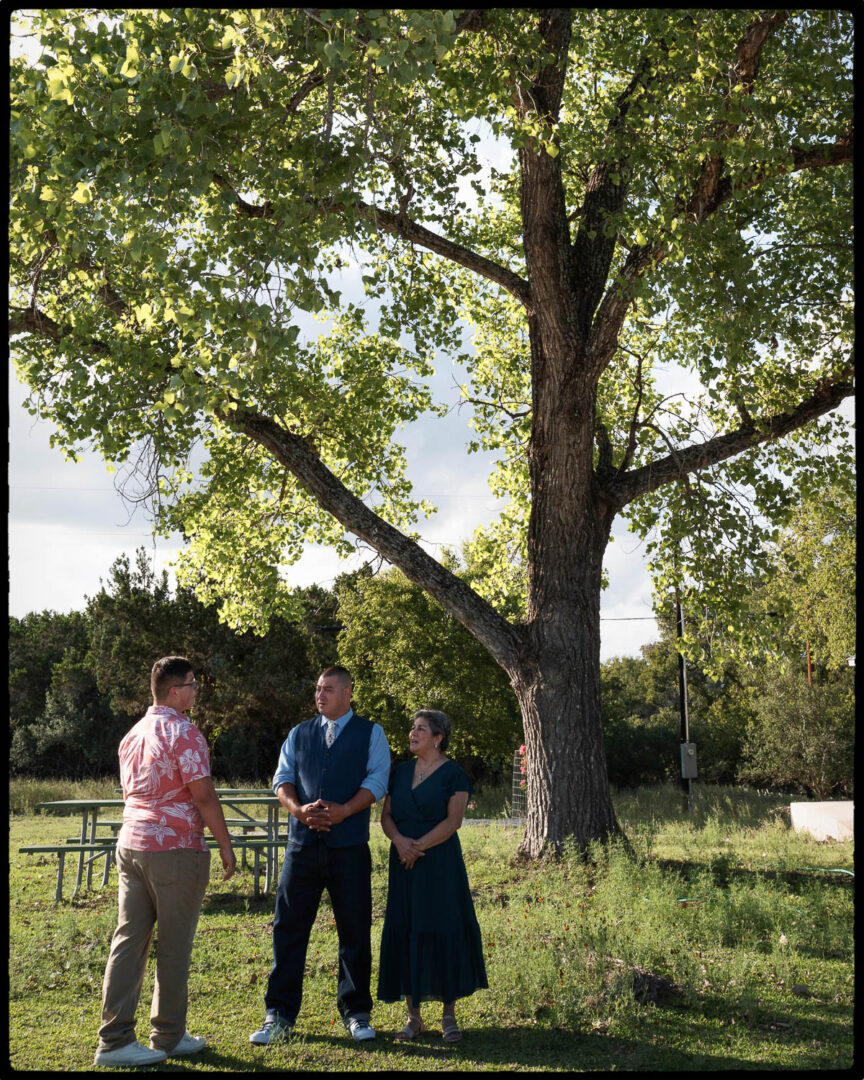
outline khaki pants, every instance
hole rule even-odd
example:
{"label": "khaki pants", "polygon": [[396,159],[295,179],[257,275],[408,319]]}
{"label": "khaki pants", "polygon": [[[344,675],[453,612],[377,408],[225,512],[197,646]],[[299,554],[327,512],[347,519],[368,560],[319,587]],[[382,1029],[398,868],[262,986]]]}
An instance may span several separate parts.
{"label": "khaki pants", "polygon": [[185,1034],[188,997],[188,974],[193,942],[202,903],[209,880],[210,853],[191,849],[179,849],[162,852],[135,851],[117,846],[116,852],[119,880],[119,901],[118,924],[113,936],[103,984],[101,1025],[99,1031],[99,1051],[117,1050],[136,1041],[135,1016],[145,973],[154,926],[158,922],[154,994],[151,1011],[151,1041],[155,1048],[172,1051]]}

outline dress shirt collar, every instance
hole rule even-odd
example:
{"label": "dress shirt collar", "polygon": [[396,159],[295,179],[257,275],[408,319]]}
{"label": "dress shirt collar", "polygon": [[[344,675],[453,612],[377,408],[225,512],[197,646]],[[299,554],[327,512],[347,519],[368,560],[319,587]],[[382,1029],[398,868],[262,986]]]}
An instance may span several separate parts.
{"label": "dress shirt collar", "polygon": [[321,724],[322,727],[326,727],[329,719],[334,719],[337,725],[337,733],[341,733],[341,731],[353,715],[353,709],[349,708],[347,712],[340,717],[336,718],[328,718],[320,714]]}
{"label": "dress shirt collar", "polygon": [[179,720],[189,722],[188,716],[166,705],[150,705],[145,715],[167,715],[175,717]]}

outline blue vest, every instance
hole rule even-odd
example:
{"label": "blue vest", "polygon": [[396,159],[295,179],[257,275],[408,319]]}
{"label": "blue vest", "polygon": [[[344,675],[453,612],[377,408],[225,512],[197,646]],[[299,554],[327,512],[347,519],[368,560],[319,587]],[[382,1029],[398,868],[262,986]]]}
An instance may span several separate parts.
{"label": "blue vest", "polygon": [[[320,799],[342,803],[348,801],[362,785],[368,771],[368,753],[373,726],[372,722],[354,714],[342,730],[331,748],[326,747],[325,736],[326,727],[322,725],[320,715],[298,725],[295,746],[295,785],[299,801],[303,805]],[[327,832],[314,832],[292,815],[289,827],[289,840],[303,845],[312,843],[317,836],[329,847],[343,847],[368,843],[370,812],[368,808],[350,816]]]}

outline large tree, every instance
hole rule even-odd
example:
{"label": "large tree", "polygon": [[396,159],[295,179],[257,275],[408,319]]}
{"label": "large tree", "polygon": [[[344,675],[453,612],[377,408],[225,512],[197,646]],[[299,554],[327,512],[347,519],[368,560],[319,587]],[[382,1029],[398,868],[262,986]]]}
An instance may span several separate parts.
{"label": "large tree", "polygon": [[[618,513],[652,539],[657,580],[710,588],[729,605],[792,496],[824,471],[838,405],[852,392],[850,223],[852,138],[851,14],[834,11],[510,9],[497,10],[215,9],[34,12],[42,58],[12,63],[12,336],[18,371],[32,389],[32,406],[57,424],[67,453],[92,440],[109,461],[123,461],[143,439],[150,453],[136,473],[151,489],[161,526],[182,528],[188,542],[179,570],[236,625],[259,626],[288,603],[279,571],[311,539],[349,549],[348,533],[361,538],[462,622],[507,672],[522,709],[528,760],[528,819],[522,849],[533,857],[573,836],[580,846],[618,829],[607,787],[600,714],[599,609],[604,551]],[[408,532],[422,506],[412,499],[395,430],[433,406],[426,382],[433,356],[449,353],[466,363],[479,440],[501,452],[493,486],[512,499],[500,522],[477,542],[492,568],[488,588],[472,587],[433,558]],[[376,304],[377,327],[336,291],[347,262]],[[300,337],[295,311],[329,310],[332,330],[313,344]],[[526,585],[521,617],[509,618],[499,602],[511,570]],[[512,151],[512,165],[484,171],[478,153],[485,135]],[[195,483],[186,463],[198,440],[207,452]],[[475,325],[474,352],[462,354],[462,319]],[[665,367],[681,374],[670,392],[655,381]]]}

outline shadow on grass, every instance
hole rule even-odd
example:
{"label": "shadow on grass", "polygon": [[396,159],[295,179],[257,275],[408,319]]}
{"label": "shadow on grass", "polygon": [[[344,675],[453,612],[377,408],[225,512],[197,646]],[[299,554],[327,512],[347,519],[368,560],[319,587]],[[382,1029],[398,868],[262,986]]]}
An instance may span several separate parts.
{"label": "shadow on grass", "polygon": [[[812,1010],[811,1015],[802,1016],[800,1003],[796,1014],[785,1011],[781,1003],[762,1004],[751,1000],[746,995],[739,998],[731,1013],[751,1031],[776,1032],[785,1037],[792,1036],[800,1037],[802,1030],[806,1028],[807,1038],[831,1043],[843,1037],[851,1027],[853,1009],[851,1004],[829,1004],[815,998],[810,1003]],[[728,995],[715,994],[701,996],[698,1010],[691,1010],[683,1018],[683,1023],[690,1023],[695,1015],[709,1019],[727,1020],[730,1016],[730,999]],[[844,1028],[844,1022],[848,1022],[849,1028]]]}
{"label": "shadow on grass", "polygon": [[210,891],[205,897],[202,907],[201,915],[217,915],[268,914],[272,916],[275,905],[275,897],[274,893],[262,894],[256,898],[252,894],[229,892],[216,892]]}
{"label": "shadow on grass", "polygon": [[[422,1035],[407,1045],[394,1045],[391,1033],[380,1032],[375,1042],[352,1045],[343,1037],[311,1034],[292,1038],[283,1046],[242,1053],[221,1052],[209,1046],[198,1058],[203,1066],[225,1072],[328,1071],[470,1071],[471,1066],[513,1070],[572,1071],[607,1071],[614,1069],[649,1071],[682,1071],[751,1068],[758,1064],[751,1058],[727,1052],[698,1054],[682,1051],[666,1043],[653,1044],[643,1040],[557,1030],[474,1028],[466,1032],[462,1042],[449,1046],[433,1034]],[[164,1063],[151,1071],[196,1071],[191,1060]]]}
{"label": "shadow on grass", "polygon": [[651,862],[663,869],[689,876],[708,871],[712,874],[715,885],[722,888],[734,881],[762,880],[782,883],[797,886],[807,883],[817,883],[842,888],[854,889],[855,878],[846,874],[832,873],[828,870],[805,871],[791,870],[751,869],[729,865],[728,860],[722,856],[705,862],[663,858],[652,858]]}

